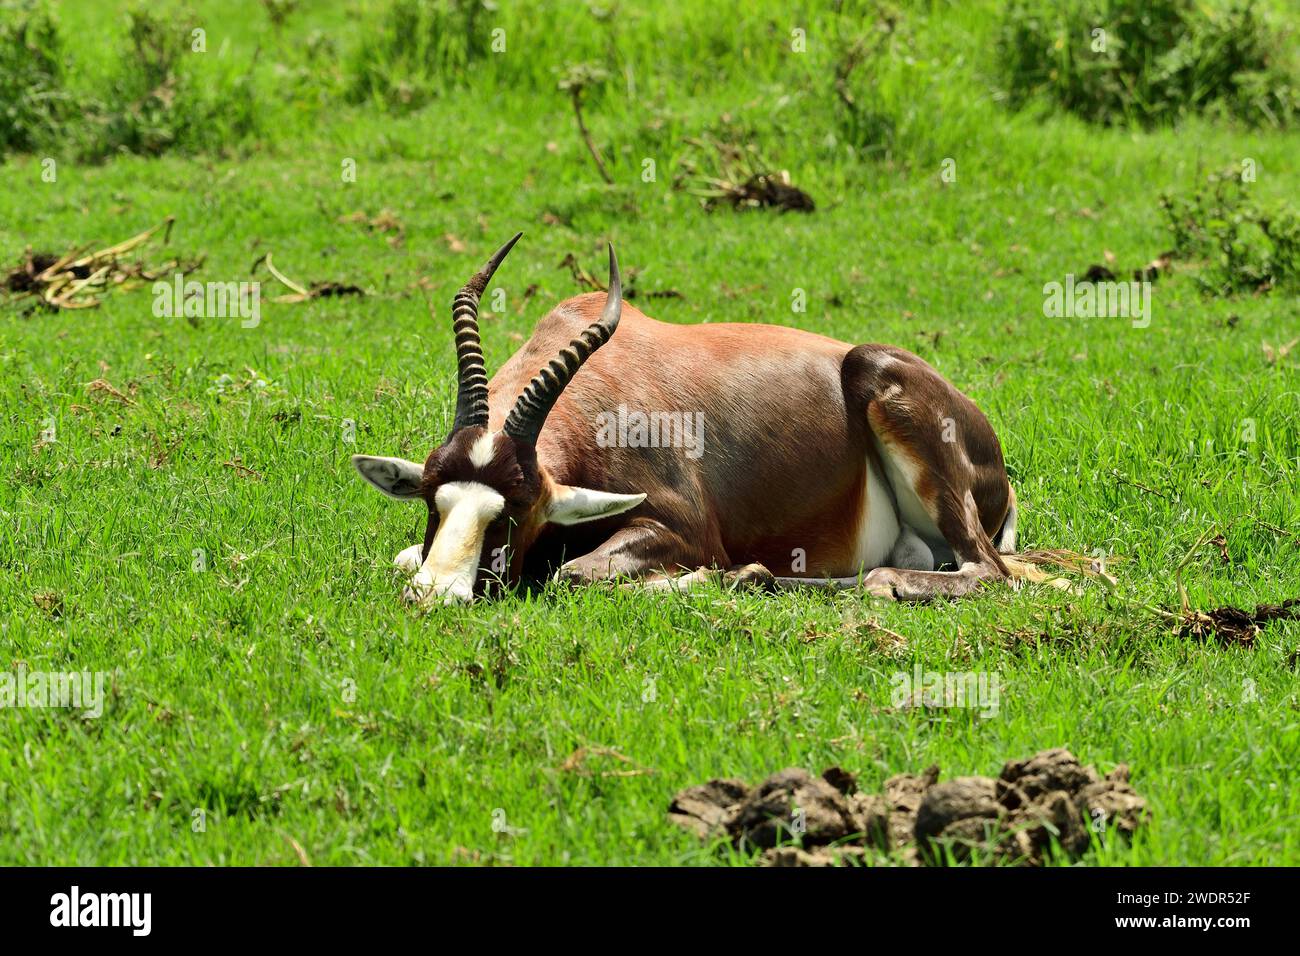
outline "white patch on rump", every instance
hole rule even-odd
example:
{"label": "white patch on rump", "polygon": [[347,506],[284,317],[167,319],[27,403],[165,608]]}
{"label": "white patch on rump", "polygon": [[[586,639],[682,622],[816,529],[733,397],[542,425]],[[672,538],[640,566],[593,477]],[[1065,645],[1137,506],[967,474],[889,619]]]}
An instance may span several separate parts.
{"label": "white patch on rump", "polygon": [[439,513],[439,526],[428,554],[412,581],[411,588],[419,603],[427,603],[440,597],[444,603],[468,602],[472,600],[486,528],[504,509],[505,499],[489,486],[476,482],[448,482],[439,487],[435,495],[435,504]]}
{"label": "white patch on rump", "polygon": [[1017,501],[1014,489],[1011,488],[1009,506],[996,543],[997,550],[1004,554],[1015,554],[1017,546],[1017,526],[1018,510]]}
{"label": "white patch on rump", "polygon": [[847,572],[853,574],[883,566],[900,534],[900,524],[889,487],[870,458],[865,463],[866,472],[860,521],[856,530],[852,566]]}
{"label": "white patch on rump", "polygon": [[926,505],[920,498],[915,490],[919,483],[922,467],[909,455],[890,442],[877,437],[877,446],[884,464],[886,476],[895,495],[899,512],[904,523],[908,525],[928,544],[943,543],[944,539]]}

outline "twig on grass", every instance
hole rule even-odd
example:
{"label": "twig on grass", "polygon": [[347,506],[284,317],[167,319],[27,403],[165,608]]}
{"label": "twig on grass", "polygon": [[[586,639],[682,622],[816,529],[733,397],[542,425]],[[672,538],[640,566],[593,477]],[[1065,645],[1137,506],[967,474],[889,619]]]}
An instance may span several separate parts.
{"label": "twig on grass", "polygon": [[299,842],[286,833],[281,833],[283,837],[293,850],[301,866],[307,867],[311,867],[312,864],[306,852]]}
{"label": "twig on grass", "polygon": [[1262,527],[1276,534],[1284,537],[1290,540],[1295,544],[1300,545],[1300,535],[1296,534],[1262,519],[1250,512],[1246,512],[1246,516]]}
{"label": "twig on grass", "polygon": [[270,301],[283,304],[299,303],[321,298],[351,295],[365,296],[365,291],[358,286],[336,281],[313,282],[309,289],[286,276],[275,267],[271,252],[267,253],[255,261],[252,267],[254,274],[259,264],[265,263],[274,278],[290,290],[290,294],[274,297]]}
{"label": "twig on grass", "polygon": [[591,757],[608,757],[626,764],[634,764],[633,760],[613,748],[598,746],[581,746],[566,758],[558,769],[562,772],[571,773],[586,777],[596,776],[603,777],[630,777],[654,774],[653,768],[643,768],[594,772],[586,767],[587,760]]}
{"label": "twig on grass", "polygon": [[229,467],[246,476],[261,480],[263,476],[257,471],[247,466],[242,463],[242,458],[237,457],[233,459],[222,463],[224,467]]}
{"label": "twig on grass", "polygon": [[1112,477],[1121,483],[1137,488],[1165,500],[1169,500],[1169,495],[1156,489],[1126,477],[1116,469],[1111,470]]}
{"label": "twig on grass", "polygon": [[86,388],[88,393],[101,392],[106,393],[123,404],[129,406],[134,406],[138,404],[135,400],[112,385],[106,379],[100,378],[87,384]]}
{"label": "twig on grass", "polygon": [[1211,536],[1217,533],[1213,525],[1200,536],[1175,569],[1175,580],[1180,599],[1181,613],[1185,619],[1189,614],[1189,603],[1186,591],[1182,581],[1182,572],[1195,555]]}
{"label": "twig on grass", "polygon": [[590,86],[594,86],[604,82],[608,75],[602,68],[589,64],[577,64],[570,67],[566,75],[559,83],[559,88],[569,93],[580,136],[590,153],[599,173],[606,184],[613,185],[614,181],[593,141],[583,118],[581,104],[584,91]]}
{"label": "twig on grass", "polygon": [[310,296],[310,292],[299,284],[288,278],[277,269],[273,262],[272,255],[269,251],[264,257],[263,260],[267,268],[276,279],[295,293],[305,298]]}

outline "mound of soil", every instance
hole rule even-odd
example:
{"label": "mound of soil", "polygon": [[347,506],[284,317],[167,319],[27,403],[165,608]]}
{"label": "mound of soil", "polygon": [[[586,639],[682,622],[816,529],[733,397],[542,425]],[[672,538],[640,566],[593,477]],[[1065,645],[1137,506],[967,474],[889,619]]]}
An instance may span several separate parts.
{"label": "mound of soil", "polygon": [[911,865],[942,865],[950,861],[1040,865],[1055,846],[1075,858],[1089,847],[1089,829],[1111,828],[1128,837],[1147,819],[1146,801],[1130,787],[1128,768],[1122,764],[1104,778],[1065,749],[1042,751],[1027,760],[1007,762],[997,779],[974,776],[939,782],[940,769],[934,765],[918,775],[900,774],[886,780],[883,794],[859,793],[854,775],[836,766],[815,777],[799,767],[777,772],[752,789],[741,781],[716,779],[678,792],[669,807],[669,819],[706,839],[726,838],[740,849],[762,848],[762,866],[828,866],[865,860],[868,846],[880,851],[897,851]]}
{"label": "mound of soil", "polygon": [[787,178],[778,175],[764,174],[756,174],[735,188],[727,197],[735,207],[742,206],[776,208],[784,211],[815,212],[815,202],[809,194],[789,182]]}
{"label": "mound of soil", "polygon": [[1191,611],[1185,612],[1180,630],[1181,635],[1204,639],[1213,635],[1225,647],[1237,646],[1252,647],[1263,626],[1274,621],[1300,618],[1300,599],[1293,598],[1276,605],[1268,604],[1258,605],[1253,613],[1231,606],[1220,607],[1207,612]]}

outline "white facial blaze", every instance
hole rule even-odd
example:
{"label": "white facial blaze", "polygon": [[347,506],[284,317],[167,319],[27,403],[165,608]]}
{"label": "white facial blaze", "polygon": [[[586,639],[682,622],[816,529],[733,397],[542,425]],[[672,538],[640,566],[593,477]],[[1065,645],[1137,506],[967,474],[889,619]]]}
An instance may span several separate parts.
{"label": "white facial blaze", "polygon": [[422,604],[439,598],[445,603],[471,602],[487,526],[503,511],[505,502],[501,495],[486,485],[476,482],[449,482],[440,487],[435,496],[435,504],[439,513],[439,526],[427,556],[411,583],[416,597]]}

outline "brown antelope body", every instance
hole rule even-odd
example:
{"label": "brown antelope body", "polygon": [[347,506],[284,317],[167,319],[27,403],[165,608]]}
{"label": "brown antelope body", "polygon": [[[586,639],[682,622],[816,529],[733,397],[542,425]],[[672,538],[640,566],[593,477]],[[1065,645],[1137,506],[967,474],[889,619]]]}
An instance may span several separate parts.
{"label": "brown antelope body", "polygon": [[[425,500],[430,509],[425,541],[399,554],[398,564],[415,573],[408,595],[419,602],[468,600],[492,583],[541,572],[584,584],[623,577],[652,579],[650,586],[683,586],[708,577],[702,569],[746,568],[740,578],[786,585],[860,586],[873,594],[909,600],[966,594],[985,581],[1008,576],[1001,554],[1014,550],[1016,512],[998,441],[982,412],[923,360],[903,350],[883,345],[853,345],[796,329],[748,324],[673,325],[656,321],[623,303],[612,248],[610,291],[569,298],[538,323],[531,338],[488,383],[478,342],[476,302],[513,240],[460,293],[454,306],[460,373],[456,423],[448,440],[421,465],[396,459],[354,457],[361,475],[390,496]],[[660,428],[621,427],[629,419]]]}

